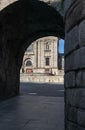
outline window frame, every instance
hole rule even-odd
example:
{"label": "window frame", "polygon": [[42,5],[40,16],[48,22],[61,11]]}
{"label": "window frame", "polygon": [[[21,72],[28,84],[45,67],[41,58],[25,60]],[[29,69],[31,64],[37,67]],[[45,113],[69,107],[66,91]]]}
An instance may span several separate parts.
{"label": "window frame", "polygon": [[50,64],[50,59],[51,58],[47,57],[45,59],[45,66],[49,66]]}

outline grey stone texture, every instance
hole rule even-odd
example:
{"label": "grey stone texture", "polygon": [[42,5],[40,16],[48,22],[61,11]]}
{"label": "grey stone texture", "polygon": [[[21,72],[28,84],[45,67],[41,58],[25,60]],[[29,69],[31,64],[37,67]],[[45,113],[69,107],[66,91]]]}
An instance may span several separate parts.
{"label": "grey stone texture", "polygon": [[85,100],[85,88],[81,89],[83,88],[77,88],[79,89],[75,88],[77,89],[67,89],[66,92],[66,99],[65,97],[66,103],[66,108],[65,106],[66,110],[66,115],[65,113],[66,117],[65,118],[71,122],[73,122],[77,124],[78,125],[82,125],[82,127],[85,127],[84,125],[85,119],[85,113],[84,115],[85,111],[84,113],[85,109],[85,102],[84,104]]}
{"label": "grey stone texture", "polygon": [[72,0],[64,0],[64,14],[65,16],[67,12],[72,3]]}
{"label": "grey stone texture", "polygon": [[81,126],[78,126],[76,123],[68,121],[66,127],[67,130],[85,130],[85,128]]}
{"label": "grey stone texture", "polygon": [[85,88],[76,88],[74,89],[67,89],[65,93],[66,93],[66,104],[70,104],[68,105],[75,107],[80,107],[84,109],[85,109],[85,104],[83,103],[85,96]]}
{"label": "grey stone texture", "polygon": [[79,44],[79,27],[77,26],[75,26],[71,31],[65,34],[65,55],[67,55],[71,52],[77,48],[78,48]]}
{"label": "grey stone texture", "polygon": [[76,76],[75,71],[70,72],[66,73],[65,78],[65,87],[67,88],[71,87],[75,87],[76,83]]}
{"label": "grey stone texture", "polygon": [[65,71],[69,71],[73,70],[84,69],[85,67],[85,62],[84,58],[85,52],[85,47],[81,48],[80,48],[76,50],[65,58],[66,62],[65,60]]}
{"label": "grey stone texture", "polygon": [[79,28],[79,45],[82,46],[80,47],[85,46],[85,19],[84,21],[80,23]]}
{"label": "grey stone texture", "polygon": [[83,18],[84,20],[85,14],[85,10],[84,5],[85,7],[85,1],[77,0],[78,1],[74,0],[73,4],[70,6],[68,11],[67,12],[69,13],[66,13],[66,30],[67,32],[72,29],[75,25],[80,23],[82,20]]}
{"label": "grey stone texture", "polygon": [[79,87],[85,87],[85,70],[80,70],[82,71],[77,72],[76,77],[76,85]]}
{"label": "grey stone texture", "polygon": [[85,46],[85,19],[85,1],[77,0],[78,1],[74,0],[67,0],[64,2],[68,3],[65,8],[66,8],[65,11],[65,130],[85,130]]}
{"label": "grey stone texture", "polygon": [[80,109],[78,112],[78,124],[84,127],[85,127],[85,110]]}
{"label": "grey stone texture", "polygon": [[[71,107],[69,104],[68,107],[68,111],[66,112],[67,114],[67,119],[69,122],[73,122],[73,124],[75,124],[78,129],[80,130],[82,129],[80,128],[85,129],[85,111],[81,109],[76,107]],[[67,126],[72,127],[68,125],[70,125],[68,122]],[[73,125],[73,126],[74,128],[72,130],[76,127]],[[79,127],[80,126],[82,127]],[[71,128],[70,127],[70,129],[71,129]]]}
{"label": "grey stone texture", "polygon": [[78,25],[77,25],[70,30],[72,31],[69,31],[69,32],[65,34],[65,45],[66,43],[65,50],[65,55],[67,55],[76,49],[80,47],[81,47],[85,46],[85,20],[84,20]]}

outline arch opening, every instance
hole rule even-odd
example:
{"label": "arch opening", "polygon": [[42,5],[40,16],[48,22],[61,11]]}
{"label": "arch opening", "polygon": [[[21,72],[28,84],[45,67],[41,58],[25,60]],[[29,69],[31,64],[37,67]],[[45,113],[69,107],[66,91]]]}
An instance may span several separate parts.
{"label": "arch opening", "polygon": [[[27,48],[24,49],[26,50],[24,54],[22,65],[23,67],[24,61],[30,60],[32,63],[32,68],[29,66],[24,66],[24,73],[21,72],[20,75],[21,75],[20,78],[21,84],[20,88],[21,94],[24,93],[29,95],[38,97],[39,100],[39,97],[55,97],[59,96],[58,98],[64,99],[63,98],[64,92],[63,84],[64,76],[64,71],[62,70],[63,71],[58,70],[58,42],[59,38],[54,36],[45,36],[47,37],[42,37],[33,41]],[[59,126],[61,130],[61,127],[64,128],[64,119],[63,117],[60,121],[61,126]],[[62,108],[61,106],[62,111],[60,115],[63,115],[64,111],[63,99],[62,101]],[[59,89],[59,92],[56,92],[56,89]],[[27,45],[25,47],[28,45],[28,41],[27,43],[26,41]],[[49,44],[49,47],[46,47],[46,45],[48,46]],[[47,65],[46,62],[46,58],[47,59]],[[25,90],[26,88],[26,92]],[[49,58],[49,61],[48,60]],[[49,65],[48,63],[49,62]],[[58,88],[59,87],[61,88]],[[45,119],[46,121],[46,118]]]}
{"label": "arch opening", "polygon": [[32,63],[29,59],[28,61],[27,59],[26,66],[32,66]]}

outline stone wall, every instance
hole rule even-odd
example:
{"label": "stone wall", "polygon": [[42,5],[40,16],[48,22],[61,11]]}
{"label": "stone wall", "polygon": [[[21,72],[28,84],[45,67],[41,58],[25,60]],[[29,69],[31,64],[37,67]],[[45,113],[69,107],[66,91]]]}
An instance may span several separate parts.
{"label": "stone wall", "polygon": [[63,84],[64,82],[64,76],[63,75],[51,76],[43,75],[45,76],[41,75],[32,75],[30,76],[26,74],[21,74],[20,77],[20,81],[23,82],[32,82],[45,83],[50,83]]}
{"label": "stone wall", "polygon": [[65,130],[85,130],[85,0],[65,0],[65,91],[66,89],[65,94]]}

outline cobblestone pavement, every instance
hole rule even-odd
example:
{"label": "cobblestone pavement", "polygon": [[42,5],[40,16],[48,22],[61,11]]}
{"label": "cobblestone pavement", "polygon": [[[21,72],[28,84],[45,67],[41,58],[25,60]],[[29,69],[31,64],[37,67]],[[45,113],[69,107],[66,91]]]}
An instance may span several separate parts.
{"label": "cobblestone pavement", "polygon": [[21,83],[20,95],[11,99],[7,100],[0,103],[0,130],[64,130],[64,99],[63,97],[64,93],[63,89],[63,85],[50,84],[46,84],[28,83]]}

